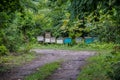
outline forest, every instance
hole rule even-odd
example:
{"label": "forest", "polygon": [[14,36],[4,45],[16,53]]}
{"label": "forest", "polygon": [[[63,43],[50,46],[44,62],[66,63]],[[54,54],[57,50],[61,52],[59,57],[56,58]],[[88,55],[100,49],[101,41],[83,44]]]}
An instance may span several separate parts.
{"label": "forest", "polygon": [[[89,70],[85,72],[86,71],[83,71],[83,75],[77,78],[79,79],[76,80],[119,80],[120,78],[120,74],[119,76],[120,70],[120,18],[120,0],[1,0],[0,3],[0,59],[0,73],[4,69],[2,68],[6,66],[4,64],[9,61],[9,58],[2,58],[4,57],[12,55],[18,55],[16,56],[22,55],[25,53],[29,53],[29,52],[34,46],[34,44],[39,45],[38,41],[37,40],[37,36],[44,35],[46,31],[47,32],[51,32],[52,34],[55,38],[62,37],[69,37],[73,39],[73,40],[77,37],[83,37],[81,38],[90,37],[96,37],[98,38],[98,42],[90,44],[87,44],[83,43],[77,44],[73,41],[71,46],[68,46],[69,48],[76,46],[76,45],[79,46],[77,49],[82,46],[82,48],[88,48],[92,47],[92,49],[95,48],[99,48],[103,50],[107,50],[103,52],[107,52],[110,54],[105,54],[104,58],[100,55],[97,59],[93,58],[91,59],[94,60],[94,61],[98,59],[101,63],[106,65],[105,69],[106,69],[102,75],[101,73],[102,78],[104,74],[105,79],[101,79],[97,76],[101,74],[96,75],[96,79],[91,78],[91,76],[89,76]],[[46,47],[56,46],[60,47],[58,45],[54,44],[50,44]],[[84,75],[88,75],[87,79],[83,79]],[[68,45],[60,45],[61,47],[68,47],[66,46]],[[43,47],[47,46],[43,44],[43,45],[39,44]],[[103,54],[105,53],[98,51],[99,54],[99,52]],[[91,67],[96,68],[90,65],[89,68]],[[90,75],[94,76],[96,73]],[[102,70],[101,67],[100,70]]]}

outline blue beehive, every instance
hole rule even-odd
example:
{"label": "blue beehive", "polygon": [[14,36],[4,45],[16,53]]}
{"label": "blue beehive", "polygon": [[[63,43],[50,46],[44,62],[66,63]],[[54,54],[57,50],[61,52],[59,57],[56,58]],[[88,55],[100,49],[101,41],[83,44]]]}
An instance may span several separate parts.
{"label": "blue beehive", "polygon": [[68,44],[72,43],[72,39],[70,38],[65,38],[64,40],[64,44]]}
{"label": "blue beehive", "polygon": [[94,40],[94,38],[92,37],[86,37],[85,39],[85,43],[87,43],[88,44],[93,42]]}

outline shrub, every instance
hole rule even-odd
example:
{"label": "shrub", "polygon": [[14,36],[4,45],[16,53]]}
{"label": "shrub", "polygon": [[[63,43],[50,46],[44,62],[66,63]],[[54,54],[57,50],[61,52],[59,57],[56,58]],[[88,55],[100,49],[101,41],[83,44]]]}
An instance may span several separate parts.
{"label": "shrub", "polygon": [[25,44],[20,47],[19,48],[17,51],[22,54],[29,53],[31,52],[29,52],[32,47],[33,46],[29,43],[27,43]]}
{"label": "shrub", "polygon": [[0,56],[8,55],[8,51],[6,47],[3,45],[1,46],[0,47]]}
{"label": "shrub", "polygon": [[119,76],[120,72],[120,62],[117,62],[117,63],[111,66],[112,70],[112,71],[108,73],[109,77],[113,80],[119,80],[120,78],[120,74]]}
{"label": "shrub", "polygon": [[[119,51],[118,46],[117,49],[115,49],[116,51],[112,51],[112,56],[111,59],[110,59],[111,61],[110,61],[110,67],[111,67],[111,70],[110,71],[108,71],[108,75],[112,80],[119,80],[120,79],[120,75],[119,75],[120,74],[120,52],[118,52]],[[118,49],[118,51],[117,50]],[[116,47],[115,47],[116,48]]]}

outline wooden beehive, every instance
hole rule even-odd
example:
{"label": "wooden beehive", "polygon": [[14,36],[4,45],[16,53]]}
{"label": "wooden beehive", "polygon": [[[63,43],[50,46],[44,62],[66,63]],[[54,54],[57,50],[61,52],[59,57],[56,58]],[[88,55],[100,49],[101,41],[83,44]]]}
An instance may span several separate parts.
{"label": "wooden beehive", "polygon": [[55,37],[51,37],[51,43],[55,43],[56,42],[56,38]]}
{"label": "wooden beehive", "polygon": [[45,38],[45,42],[44,40],[45,43],[50,43],[50,41],[51,43],[50,38]]}
{"label": "wooden beehive", "polygon": [[65,38],[64,40],[64,44],[71,44],[72,43],[72,39],[70,38]]}
{"label": "wooden beehive", "polygon": [[78,43],[82,42],[83,38],[82,40],[82,37],[77,37],[79,38],[75,38],[75,42]]}
{"label": "wooden beehive", "polygon": [[85,43],[88,44],[94,42],[94,38],[92,37],[85,37]]}
{"label": "wooden beehive", "polygon": [[59,39],[58,37],[56,41],[57,43],[58,44],[63,44],[63,38],[61,37]]}
{"label": "wooden beehive", "polygon": [[37,41],[42,42],[44,41],[44,37],[42,36],[37,36]]}
{"label": "wooden beehive", "polygon": [[45,34],[45,38],[51,38],[51,33],[50,32],[46,32]]}

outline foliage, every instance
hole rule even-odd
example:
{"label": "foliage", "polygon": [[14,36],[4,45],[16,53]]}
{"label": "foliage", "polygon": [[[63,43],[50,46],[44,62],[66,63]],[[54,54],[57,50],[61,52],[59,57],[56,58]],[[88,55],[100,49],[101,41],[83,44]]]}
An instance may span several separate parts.
{"label": "foliage", "polygon": [[[85,49],[90,50],[95,50],[110,49],[112,48],[114,44],[113,43],[119,44],[120,42],[120,15],[120,4],[119,6],[120,2],[119,0],[69,0],[4,0],[0,1],[0,55],[6,55],[8,51],[13,52],[28,53],[28,52],[31,48],[31,44],[37,43],[36,36],[42,35],[46,32],[51,32],[53,37],[70,37],[74,39],[77,37],[94,36],[98,36],[100,41],[102,41],[102,43],[87,44],[81,43],[77,45],[73,46],[60,45],[47,45],[47,48],[50,48],[52,46],[52,48],[64,49],[81,50]],[[41,49],[42,48],[46,48],[46,45],[39,45]],[[105,43],[104,42],[110,43],[109,46]]]}
{"label": "foliage", "polygon": [[[101,41],[110,42],[120,43],[118,39],[120,35],[119,34],[120,29],[119,27],[120,19],[119,21],[120,17],[117,15],[120,13],[119,10],[120,12],[119,5],[119,0],[103,0],[105,1],[101,0],[97,1],[98,0],[71,0],[70,13],[71,11],[71,20],[73,20],[74,22],[75,19],[82,20],[84,21],[82,23],[84,27],[83,26],[83,30],[85,26],[85,31],[82,33],[86,35],[83,36],[97,36],[99,37]],[[86,32],[87,29],[88,32]],[[81,26],[80,24],[79,26]]]}
{"label": "foliage", "polygon": [[1,45],[0,48],[0,56],[8,55],[8,51],[7,48],[3,45]]}
{"label": "foliage", "polygon": [[54,63],[50,63],[43,66],[37,69],[38,71],[26,77],[25,76],[25,80],[45,80],[45,78],[46,78],[54,72],[52,71],[54,71],[58,68],[60,67],[60,63],[58,62],[52,62]]}
{"label": "foliage", "polygon": [[77,80],[109,80],[109,78],[105,75],[107,74],[106,71],[107,68],[106,67],[104,61],[105,56],[102,54],[103,55],[98,56],[100,57],[96,56],[94,58],[93,57],[91,62],[89,59],[89,65],[83,68],[83,69],[79,75]]}
{"label": "foliage", "polygon": [[21,44],[25,44],[31,42],[36,42],[36,36],[40,35],[44,35],[45,32],[51,32],[52,36],[59,37],[61,36],[66,37],[70,37],[74,39],[77,37],[93,36],[97,36],[99,37],[101,41],[108,42],[112,42],[119,43],[120,33],[119,35],[120,29],[119,25],[120,23],[120,19],[119,15],[120,11],[119,6],[119,1],[117,0],[110,1],[104,0],[98,0],[100,1],[94,0],[65,0],[67,1],[59,0],[19,0],[21,1],[15,0],[9,0],[7,1],[5,0],[0,2],[0,19],[1,17],[0,24],[0,44],[3,44],[9,51],[13,52],[18,50]]}
{"label": "foliage", "polygon": [[0,2],[0,11],[5,11],[9,12],[19,10],[23,9],[22,8],[20,4],[20,1],[18,0],[3,0],[1,1]]}
{"label": "foliage", "polygon": [[0,72],[2,72],[0,73],[5,72],[14,67],[19,66],[22,64],[23,64],[32,60],[37,56],[32,52],[30,54],[30,51],[28,55],[28,53],[20,54],[20,52],[18,56],[18,52],[16,56],[16,53],[12,54],[9,54],[9,56],[0,56]]}
{"label": "foliage", "polygon": [[95,79],[100,80],[118,80],[120,78],[119,73],[120,65],[119,67],[120,54],[119,54],[120,52],[112,51],[112,54],[109,50],[108,52],[101,52],[97,55],[89,59],[88,60],[89,64],[83,68],[82,72],[80,72],[80,75],[79,75],[77,80],[97,80]]}
{"label": "foliage", "polygon": [[95,51],[101,51],[105,50],[103,51],[108,50],[112,50],[112,48],[113,48],[115,44],[111,43],[107,44],[109,43],[98,43],[100,42],[89,44],[85,44],[84,41],[82,42],[81,43],[70,46],[62,44],[61,45],[59,44],[39,44],[37,43],[32,45],[32,48],[36,48],[45,49],[57,49],[70,50],[82,50]]}
{"label": "foliage", "polygon": [[112,56],[107,56],[107,61],[110,61],[108,62],[110,65],[110,69],[112,70],[108,71],[108,74],[107,74],[112,80],[116,80],[120,79],[120,75],[119,77],[120,71],[120,46],[115,46],[114,49],[115,50],[111,52]]}

